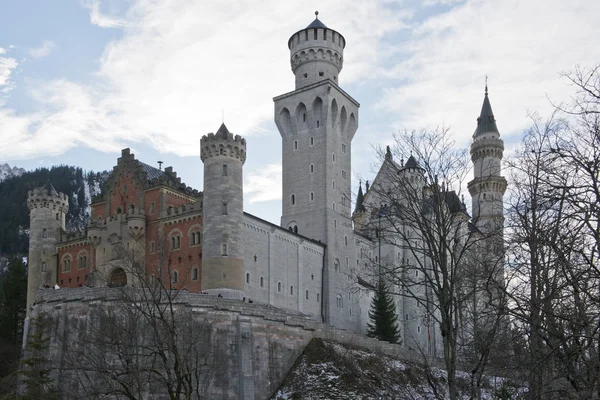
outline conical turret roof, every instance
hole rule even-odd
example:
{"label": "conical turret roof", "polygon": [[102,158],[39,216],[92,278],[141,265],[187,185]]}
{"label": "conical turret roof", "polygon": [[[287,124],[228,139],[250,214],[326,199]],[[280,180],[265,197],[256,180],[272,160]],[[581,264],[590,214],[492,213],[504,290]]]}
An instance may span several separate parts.
{"label": "conical turret roof", "polygon": [[363,212],[367,211],[364,205],[364,197],[362,189],[362,183],[359,184],[359,189],[358,194],[356,200],[355,213]]}
{"label": "conical turret roof", "polygon": [[410,155],[410,156],[406,163],[405,163],[403,168],[420,168],[420,167],[413,155]]}
{"label": "conical turret roof", "polygon": [[50,181],[51,180],[47,180],[47,182],[40,188],[43,190],[49,195],[56,196],[58,196],[58,193],[53,186]]}
{"label": "conical turret roof", "polygon": [[472,137],[480,136],[479,135],[490,132],[499,133],[494,115],[491,106],[488,94],[487,83],[485,89],[485,94],[483,103],[480,115],[477,119],[477,127]]}
{"label": "conical turret roof", "polygon": [[222,123],[222,124],[215,135],[216,138],[227,139],[230,133],[224,123]]}
{"label": "conical turret roof", "polygon": [[318,18],[318,11],[314,13],[316,17],[314,21],[305,28],[305,29],[314,28],[327,28]]}

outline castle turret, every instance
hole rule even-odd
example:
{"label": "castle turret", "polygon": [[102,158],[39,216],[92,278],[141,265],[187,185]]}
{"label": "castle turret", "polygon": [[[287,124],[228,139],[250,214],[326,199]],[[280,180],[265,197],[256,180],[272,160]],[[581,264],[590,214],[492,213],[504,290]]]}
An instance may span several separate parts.
{"label": "castle turret", "polygon": [[28,194],[27,204],[30,212],[29,248],[28,267],[27,310],[28,315],[34,301],[37,290],[45,285],[52,286],[57,283],[57,258],[56,245],[60,237],[60,231],[65,229],[65,221],[69,206],[67,195],[57,192],[49,181],[43,187],[32,189]]}
{"label": "castle turret", "polygon": [[296,77],[296,89],[298,89],[326,79],[330,79],[334,82],[338,83],[338,77],[343,65],[343,51],[346,43],[344,37],[334,30],[327,28],[318,18],[318,12],[315,12],[317,18],[304,29],[297,32],[289,39],[288,44],[291,55],[291,68]]}
{"label": "castle turret", "polygon": [[201,138],[201,158],[204,163],[203,239],[202,274],[201,289],[219,292],[222,296],[237,297],[242,298],[245,285],[242,236],[243,228],[243,167],[246,157],[246,141],[238,135],[232,135],[223,123],[216,134],[210,133]]}
{"label": "castle turret", "polygon": [[338,75],[342,69],[343,51],[346,41],[339,33],[325,26],[319,19],[315,19],[310,25],[292,35],[288,41],[292,70],[295,74],[296,90],[274,98],[275,106],[275,121],[282,138],[282,211],[281,226],[305,236],[327,244],[326,266],[324,273],[323,313],[326,322],[336,326],[357,330],[358,313],[352,309],[354,304],[347,300],[345,307],[340,298],[348,298],[349,289],[348,278],[352,273],[352,267],[356,265],[351,216],[351,143],[358,126],[358,102],[338,86]]}
{"label": "castle turret", "polygon": [[481,232],[488,233],[494,231],[498,236],[502,236],[503,216],[503,198],[507,185],[506,179],[501,174],[501,162],[503,155],[504,145],[499,133],[488,95],[488,89],[486,83],[484,99],[480,115],[477,119],[477,127],[474,133],[470,151],[472,161],[474,165],[474,179],[467,185],[472,198],[472,214],[474,223]]}

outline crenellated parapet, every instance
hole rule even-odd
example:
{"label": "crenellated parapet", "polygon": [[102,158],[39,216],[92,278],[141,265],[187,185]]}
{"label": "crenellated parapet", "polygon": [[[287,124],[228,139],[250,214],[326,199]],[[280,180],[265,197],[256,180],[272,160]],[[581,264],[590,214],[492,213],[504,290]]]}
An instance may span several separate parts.
{"label": "crenellated parapet", "polygon": [[504,145],[503,140],[498,138],[489,137],[487,138],[478,138],[471,144],[470,149],[471,158],[473,162],[484,158],[491,157],[499,159],[503,158]]}
{"label": "crenellated parapet", "polygon": [[339,74],[343,67],[343,52],[346,42],[343,36],[336,31],[325,26],[318,18],[318,12],[317,17],[310,25],[292,35],[288,41],[288,46],[290,50],[290,60],[291,68],[296,77],[296,89],[307,86],[313,83],[327,79],[331,80],[337,84]]}
{"label": "crenellated parapet", "polygon": [[221,156],[230,157],[237,159],[243,164],[246,159],[246,140],[239,135],[233,135],[232,133],[219,130],[216,134],[210,133],[202,137],[200,145],[201,149],[201,159],[204,163],[208,158]]}
{"label": "crenellated parapet", "polygon": [[59,209],[66,213],[68,212],[69,206],[67,194],[59,193],[54,190],[49,190],[44,187],[36,188],[28,192],[27,203],[28,208],[30,211],[37,208],[42,208]]}

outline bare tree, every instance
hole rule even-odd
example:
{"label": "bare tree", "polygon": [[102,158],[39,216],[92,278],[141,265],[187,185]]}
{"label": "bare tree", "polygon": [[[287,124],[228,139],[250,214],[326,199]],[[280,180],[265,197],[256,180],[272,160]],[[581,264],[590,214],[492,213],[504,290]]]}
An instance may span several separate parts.
{"label": "bare tree", "polygon": [[599,182],[600,177],[599,92],[598,67],[588,69],[578,69],[568,77],[578,90],[571,103],[559,106],[549,120],[543,123],[537,116],[533,116],[533,127],[526,132],[521,148],[509,162],[513,186],[509,212],[509,293],[512,314],[516,327],[526,335],[529,356],[522,368],[527,374],[530,399],[559,398],[588,399],[598,398],[600,372],[598,355],[600,270],[598,265],[600,229],[600,212],[597,205],[600,200]]}
{"label": "bare tree", "polygon": [[65,323],[59,337],[62,345],[70,347],[63,370],[67,370],[72,378],[71,383],[76,390],[64,394],[77,398],[96,398],[108,395],[134,399],[145,399],[157,394],[167,394],[169,399],[195,399],[203,397],[211,382],[215,356],[213,328],[210,320],[194,311],[183,298],[185,291],[178,289],[186,285],[182,281],[188,274],[179,273],[178,283],[171,277],[171,252],[167,246],[158,246],[158,264],[147,267],[140,256],[141,250],[135,243],[126,250],[121,243],[114,247],[119,265],[133,279],[136,287],[118,287],[113,289],[115,296],[97,307],[92,307],[84,327],[77,330],[68,330],[69,324]]}
{"label": "bare tree", "polygon": [[[381,274],[398,289],[398,294],[415,302],[418,306],[410,312],[421,313],[415,318],[422,318],[436,338],[440,332],[445,365],[448,375],[448,395],[450,399],[458,399],[456,379],[457,364],[466,349],[470,349],[469,357],[462,357],[462,361],[467,361],[473,374],[473,396],[477,397],[477,382],[481,384],[483,373],[503,315],[502,276],[501,270],[502,248],[484,261],[480,256],[487,251],[488,241],[496,232],[481,232],[474,229],[462,197],[471,168],[468,151],[464,149],[456,149],[448,129],[440,128],[431,131],[403,132],[396,136],[394,149],[379,151],[384,164],[365,198],[366,213],[372,217],[361,228],[364,233],[376,239],[385,254],[378,257],[376,274]],[[467,329],[463,322],[470,317],[479,319]],[[433,348],[423,353],[434,357],[437,345],[433,342]],[[399,164],[393,160],[409,159]]]}

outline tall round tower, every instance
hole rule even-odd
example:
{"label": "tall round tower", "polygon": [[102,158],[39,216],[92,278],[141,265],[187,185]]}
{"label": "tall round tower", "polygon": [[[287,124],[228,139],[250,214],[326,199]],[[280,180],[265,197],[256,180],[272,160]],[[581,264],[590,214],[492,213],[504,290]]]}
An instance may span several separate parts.
{"label": "tall round tower", "polygon": [[57,281],[57,269],[58,265],[56,247],[57,242],[60,237],[60,231],[65,229],[65,221],[69,206],[67,195],[57,192],[49,181],[43,187],[32,189],[28,194],[27,204],[30,212],[30,232],[28,267],[27,311],[29,315],[30,307],[34,301],[37,290],[45,285],[54,285]]}
{"label": "tall round tower", "polygon": [[318,12],[315,12],[317,18],[309,25],[304,29],[297,32],[289,39],[288,44],[290,51],[291,68],[296,78],[296,89],[298,89],[326,79],[330,79],[339,85],[338,77],[343,65],[343,51],[346,44],[344,37],[336,31],[326,27],[318,18]]}
{"label": "tall round tower", "polygon": [[243,229],[243,167],[246,157],[246,141],[238,135],[232,135],[223,123],[216,134],[210,133],[202,137],[200,144],[201,148],[201,159],[204,163],[203,233],[202,279],[201,284],[203,290],[218,292],[223,296],[236,297],[242,298],[245,284],[242,235]]}
{"label": "tall round tower", "polygon": [[503,197],[507,187],[506,179],[501,174],[501,162],[503,155],[504,145],[499,133],[488,96],[488,89],[486,83],[484,99],[480,115],[477,119],[477,127],[473,135],[473,140],[470,150],[471,158],[474,165],[474,179],[467,185],[472,198],[472,208],[473,222],[480,231],[489,234],[494,234],[501,237],[503,233]]}

